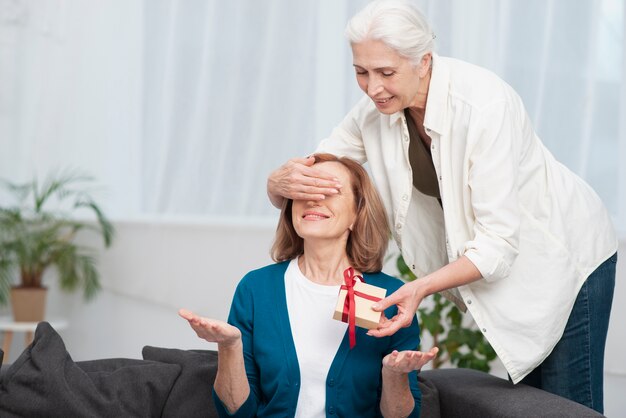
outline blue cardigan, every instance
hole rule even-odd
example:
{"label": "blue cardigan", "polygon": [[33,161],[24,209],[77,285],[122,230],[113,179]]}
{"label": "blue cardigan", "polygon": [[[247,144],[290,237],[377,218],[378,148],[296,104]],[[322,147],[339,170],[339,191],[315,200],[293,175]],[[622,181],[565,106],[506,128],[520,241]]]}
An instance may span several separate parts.
{"label": "blue cardigan", "polygon": [[[230,416],[214,390],[213,395],[219,415],[223,417],[283,417],[294,416],[299,394],[300,372],[287,309],[284,276],[288,262],[268,266],[248,273],[239,283],[234,296],[228,322],[241,330],[246,371],[251,391],[249,397],[234,415]],[[356,346],[350,351],[347,331],[328,372],[326,391],[326,415],[342,417],[379,417],[382,382],[381,370],[383,357],[394,350],[416,350],[419,344],[419,329],[415,317],[411,326],[400,330],[391,337],[377,338],[366,335],[367,330],[356,327]],[[366,283],[385,288],[388,295],[401,286],[402,282],[383,273],[363,275]],[[409,374],[410,388],[416,403],[411,417],[420,417],[421,396],[417,381],[417,371]],[[388,318],[396,314],[396,307],[384,311]]]}

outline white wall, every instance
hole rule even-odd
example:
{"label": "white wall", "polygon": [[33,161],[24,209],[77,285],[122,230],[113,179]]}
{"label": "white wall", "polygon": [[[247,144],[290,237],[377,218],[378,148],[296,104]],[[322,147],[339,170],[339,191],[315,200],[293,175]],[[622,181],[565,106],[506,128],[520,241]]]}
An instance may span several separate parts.
{"label": "white wall", "polygon": [[[48,319],[63,318],[69,322],[68,328],[60,331],[69,352],[75,360],[115,357],[140,358],[143,345],[182,348],[214,348],[210,344],[199,340],[185,322],[177,316],[177,309],[184,306],[206,316],[223,319],[227,317],[231,300],[236,284],[246,272],[270,263],[269,250],[275,229],[275,221],[252,221],[248,224],[229,222],[155,221],[145,222],[117,222],[118,235],[112,248],[100,254],[100,268],[102,275],[103,291],[91,302],[84,302],[78,293],[69,295],[60,292],[52,274],[46,281],[50,290],[47,312]],[[626,409],[626,365],[623,354],[626,350],[626,329],[621,322],[626,316],[626,272],[624,261],[620,261],[608,339],[605,366],[606,416],[620,416]],[[24,347],[22,336],[16,335],[8,361],[14,361]],[[493,374],[505,376],[500,364],[494,364]],[[620,249],[622,257],[626,257],[626,242],[622,242]],[[393,259],[384,270],[393,273]],[[8,316],[9,312],[5,306],[0,313]]]}
{"label": "white wall", "polygon": [[[206,316],[226,319],[236,284],[246,272],[270,263],[269,250],[275,227],[275,222],[268,223],[252,222],[248,225],[230,223],[156,221],[152,222],[116,222],[117,234],[113,247],[99,254],[103,289],[94,300],[85,303],[79,294],[66,294],[59,291],[54,275],[47,275],[44,280],[50,290],[47,309],[47,319],[63,318],[68,320],[70,327],[60,332],[72,357],[76,360],[109,357],[138,357],[145,344],[184,348],[206,348],[207,344],[199,340],[185,322],[177,316],[178,308],[185,307]],[[22,337],[15,336],[10,361],[14,360],[23,346]],[[11,314],[7,308],[2,309],[5,316]]]}

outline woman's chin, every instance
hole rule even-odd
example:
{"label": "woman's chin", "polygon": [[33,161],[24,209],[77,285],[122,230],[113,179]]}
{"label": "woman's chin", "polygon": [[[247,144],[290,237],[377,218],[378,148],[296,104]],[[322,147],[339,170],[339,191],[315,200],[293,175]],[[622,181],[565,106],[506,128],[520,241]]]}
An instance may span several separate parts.
{"label": "woman's chin", "polygon": [[302,238],[305,243],[314,244],[320,242],[330,242],[334,241],[341,242],[341,236],[339,236],[335,233],[330,233],[326,231],[302,231],[298,235]]}
{"label": "woman's chin", "polygon": [[389,101],[385,103],[382,103],[374,101],[374,103],[378,111],[383,114],[390,115],[395,113],[401,110],[398,105],[397,100],[394,98]]}

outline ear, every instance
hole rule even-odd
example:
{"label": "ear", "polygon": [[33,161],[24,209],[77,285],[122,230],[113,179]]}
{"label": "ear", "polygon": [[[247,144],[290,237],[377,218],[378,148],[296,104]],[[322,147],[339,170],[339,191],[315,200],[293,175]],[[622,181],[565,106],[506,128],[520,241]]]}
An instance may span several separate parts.
{"label": "ear", "polygon": [[425,77],[428,73],[431,67],[432,63],[432,55],[429,51],[428,53],[424,54],[420,62],[419,67],[419,77],[421,78]]}

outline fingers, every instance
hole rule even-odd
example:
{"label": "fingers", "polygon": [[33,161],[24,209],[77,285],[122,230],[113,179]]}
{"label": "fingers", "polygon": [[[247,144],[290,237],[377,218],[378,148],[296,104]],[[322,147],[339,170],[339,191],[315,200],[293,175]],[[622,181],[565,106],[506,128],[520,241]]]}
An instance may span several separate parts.
{"label": "fingers", "polygon": [[419,370],[425,365],[435,358],[439,350],[438,347],[433,347],[427,352],[422,354],[421,358],[415,369]]}
{"label": "fingers", "polygon": [[[300,169],[302,169],[303,173],[308,176],[334,183],[338,183],[338,179],[333,175],[323,170],[312,168],[315,163],[315,156],[309,156],[304,158],[294,158],[288,161],[286,165],[291,165]],[[309,168],[299,167],[301,165]],[[330,185],[326,187],[334,187],[328,183]]]}
{"label": "fingers", "polygon": [[317,168],[313,167],[315,161],[314,157],[308,157],[306,158],[295,158],[290,160],[270,175],[268,179],[268,193],[272,196],[280,196],[291,199],[298,200],[323,200],[327,196],[333,195],[338,193],[341,186],[338,179],[333,175]]}
{"label": "fingers", "polygon": [[178,314],[183,318],[189,321],[190,320],[196,315],[191,312],[191,311],[184,309],[179,309]]}
{"label": "fingers", "polygon": [[[403,324],[400,320],[395,319],[399,317],[397,316],[393,318],[387,322],[383,324],[377,329],[368,330],[367,335],[379,338],[389,336],[395,334],[400,328],[408,326]],[[408,323],[410,326],[410,319]]]}
{"label": "fingers", "polygon": [[298,157],[290,159],[289,162],[293,162],[293,163],[305,165],[311,167],[315,162],[315,157],[311,155],[303,158],[298,158]]}
{"label": "fingers", "polygon": [[312,167],[303,167],[301,166],[293,172],[292,182],[301,187],[303,192],[307,194],[317,194],[330,195],[337,194],[342,186],[338,179],[334,175],[330,174],[323,170]]}
{"label": "fingers", "polygon": [[401,297],[396,293],[398,292],[395,292],[390,295],[372,305],[372,309],[375,311],[379,312],[383,311],[392,306],[397,304],[401,301]]}
{"label": "fingers", "polygon": [[400,373],[407,373],[414,370],[419,370],[426,364],[432,360],[436,355],[438,351],[438,347],[432,347],[431,350],[425,353],[418,351],[407,350],[399,352],[395,350],[384,358],[383,362],[383,366],[390,370]]}
{"label": "fingers", "polygon": [[411,311],[407,311],[399,309],[399,313],[390,319],[386,319],[383,312],[379,325],[377,329],[370,329],[367,333],[367,335],[376,337],[378,338],[392,335],[396,333],[399,329],[410,326],[413,320],[414,315]]}
{"label": "fingers", "polygon": [[423,352],[407,350],[399,352],[395,350],[393,352],[386,356],[382,363],[384,367],[397,373],[408,373],[421,367],[423,360]]}
{"label": "fingers", "polygon": [[396,350],[395,350],[388,356],[387,361],[387,366],[394,366],[397,364],[400,353]]}
{"label": "fingers", "polygon": [[178,312],[179,316],[187,320],[194,329],[200,327],[206,328],[210,326],[214,328],[216,324],[209,324],[206,318],[203,318],[186,309],[180,309]]}
{"label": "fingers", "polygon": [[437,347],[433,347],[429,350],[428,354],[432,354],[434,358],[435,355],[436,356],[439,350],[439,348]]}

